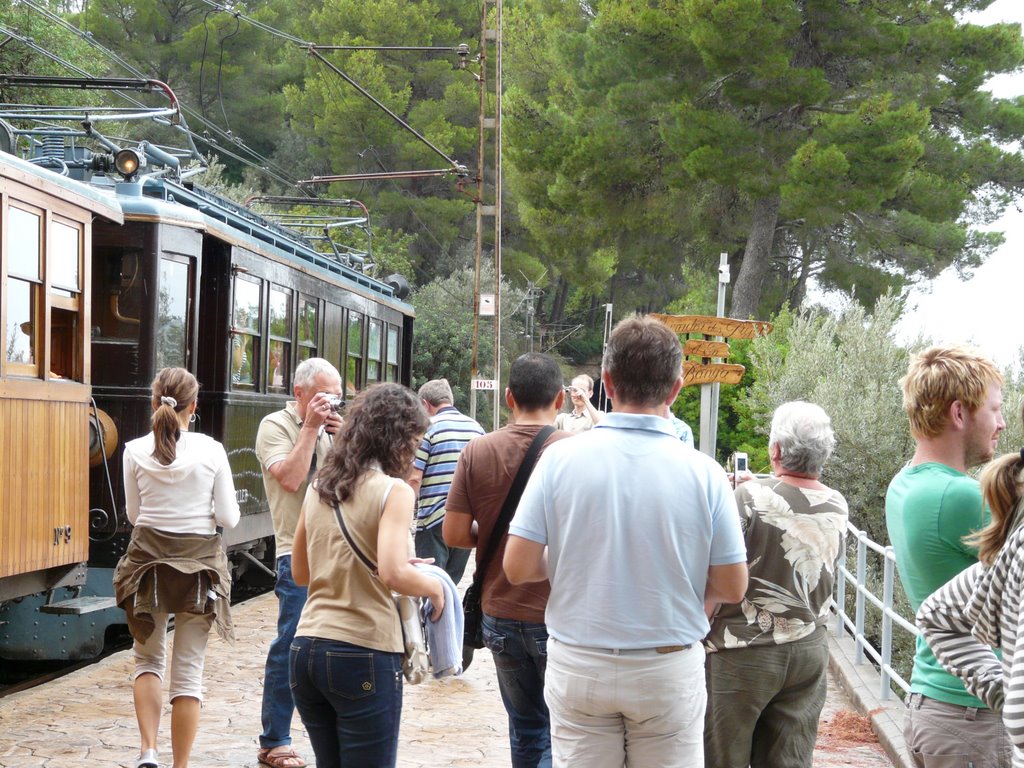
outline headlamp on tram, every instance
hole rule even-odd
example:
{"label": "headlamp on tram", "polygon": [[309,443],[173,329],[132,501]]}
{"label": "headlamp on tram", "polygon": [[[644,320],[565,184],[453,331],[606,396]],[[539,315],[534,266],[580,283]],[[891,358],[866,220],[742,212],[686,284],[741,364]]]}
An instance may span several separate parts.
{"label": "headlamp on tram", "polygon": [[127,148],[118,151],[114,156],[114,165],[116,169],[126,181],[130,181],[136,176],[141,165],[143,164],[141,155],[135,149]]}

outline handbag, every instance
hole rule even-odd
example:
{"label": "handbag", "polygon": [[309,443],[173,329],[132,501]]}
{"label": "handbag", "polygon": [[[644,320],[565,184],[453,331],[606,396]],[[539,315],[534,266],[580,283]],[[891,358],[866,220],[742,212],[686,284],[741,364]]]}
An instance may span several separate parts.
{"label": "handbag", "polygon": [[[416,685],[424,681],[430,674],[430,664],[425,631],[423,613],[420,598],[392,593],[394,604],[399,617],[403,638],[403,648],[401,664],[404,677],[409,684]],[[341,531],[353,552],[375,579],[379,577],[379,572],[376,564],[365,555],[355,542],[348,529],[337,501],[331,503]]]}
{"label": "handbag", "polygon": [[484,647],[482,631],[483,612],[482,607],[482,585],[483,579],[498,548],[501,539],[507,531],[528,479],[532,472],[539,454],[548,438],[556,429],[552,426],[546,426],[537,433],[526,452],[508,492],[486,547],[478,560],[473,579],[463,598],[464,626],[463,653],[463,670],[467,669],[472,660],[474,650]]}

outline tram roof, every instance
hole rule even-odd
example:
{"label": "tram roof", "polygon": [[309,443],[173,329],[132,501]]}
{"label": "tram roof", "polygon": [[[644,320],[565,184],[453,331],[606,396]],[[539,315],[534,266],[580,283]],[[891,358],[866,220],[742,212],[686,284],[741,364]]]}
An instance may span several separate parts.
{"label": "tram roof", "polygon": [[[22,183],[46,193],[57,195],[68,202],[79,206],[116,223],[123,223],[124,217],[120,204],[112,192],[97,188],[39,166],[8,153],[0,151],[0,176]],[[59,192],[53,188],[59,188]]]}
{"label": "tram roof", "polygon": [[139,182],[116,183],[118,199],[127,219],[158,218],[163,221],[215,232],[226,240],[233,241],[259,252],[269,252],[284,261],[330,275],[356,292],[390,305],[407,315],[414,315],[413,306],[395,297],[392,286],[348,266],[317,251],[297,233],[267,220],[250,210],[198,187],[184,185],[165,179],[142,178]]}

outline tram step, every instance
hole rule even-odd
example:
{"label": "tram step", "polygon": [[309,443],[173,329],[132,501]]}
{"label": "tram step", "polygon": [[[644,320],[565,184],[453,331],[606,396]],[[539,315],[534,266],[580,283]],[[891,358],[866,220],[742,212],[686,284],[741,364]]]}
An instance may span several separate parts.
{"label": "tram step", "polygon": [[86,596],[43,605],[39,608],[41,612],[55,614],[68,614],[79,615],[116,607],[115,597],[109,596]]}

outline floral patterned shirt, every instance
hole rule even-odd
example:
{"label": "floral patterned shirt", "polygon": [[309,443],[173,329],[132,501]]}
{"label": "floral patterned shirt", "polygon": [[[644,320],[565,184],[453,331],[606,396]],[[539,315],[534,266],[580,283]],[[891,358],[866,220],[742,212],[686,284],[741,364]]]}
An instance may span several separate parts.
{"label": "floral patterned shirt", "polygon": [[705,646],[709,652],[759,645],[780,645],[806,637],[825,622],[831,605],[836,563],[843,545],[848,517],[847,503],[841,494],[829,488],[816,489],[796,488],[775,477],[747,481],[735,490],[748,555],[749,581],[746,595],[740,604],[721,605],[713,618]]}

